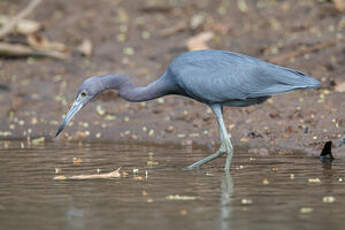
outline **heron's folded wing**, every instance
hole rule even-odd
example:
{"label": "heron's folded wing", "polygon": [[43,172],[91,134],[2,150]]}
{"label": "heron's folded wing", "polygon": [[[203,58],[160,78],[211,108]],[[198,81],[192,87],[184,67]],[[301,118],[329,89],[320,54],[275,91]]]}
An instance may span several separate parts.
{"label": "heron's folded wing", "polygon": [[176,77],[178,83],[186,92],[190,96],[210,103],[223,102],[231,100],[244,100],[250,98],[262,97],[289,91],[300,88],[318,87],[319,82],[311,78],[300,72],[268,63],[240,54],[225,52],[218,52],[200,56],[190,57],[182,58],[170,66],[170,69]]}

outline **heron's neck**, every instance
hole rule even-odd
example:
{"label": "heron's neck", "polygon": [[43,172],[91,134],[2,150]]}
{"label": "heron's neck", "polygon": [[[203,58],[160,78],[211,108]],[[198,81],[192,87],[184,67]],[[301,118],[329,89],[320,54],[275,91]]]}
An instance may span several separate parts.
{"label": "heron's neck", "polygon": [[103,90],[110,89],[114,89],[118,90],[119,95],[126,100],[135,102],[146,101],[161,97],[168,94],[174,93],[175,88],[173,83],[169,79],[168,74],[163,74],[160,78],[143,87],[137,87],[131,82],[129,78],[123,75],[107,75],[102,78],[102,82],[105,89]]}

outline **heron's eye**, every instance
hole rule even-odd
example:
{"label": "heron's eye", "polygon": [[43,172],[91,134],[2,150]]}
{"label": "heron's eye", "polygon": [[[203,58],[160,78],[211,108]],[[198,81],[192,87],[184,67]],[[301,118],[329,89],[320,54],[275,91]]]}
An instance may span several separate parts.
{"label": "heron's eye", "polygon": [[80,96],[82,97],[86,97],[87,95],[85,91],[84,91],[82,92],[81,92]]}

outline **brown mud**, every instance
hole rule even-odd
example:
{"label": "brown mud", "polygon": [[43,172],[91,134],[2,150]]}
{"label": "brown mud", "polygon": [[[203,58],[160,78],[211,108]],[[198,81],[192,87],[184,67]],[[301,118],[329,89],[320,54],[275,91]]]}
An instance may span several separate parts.
{"label": "brown mud", "polygon": [[[325,141],[339,139],[344,133],[345,92],[336,92],[336,86],[345,81],[345,44],[343,39],[345,28],[345,15],[336,9],[332,1],[294,0],[289,1],[249,0],[216,1],[212,0],[191,1],[145,0],[141,1],[105,0],[98,1],[86,0],[62,1],[44,0],[29,18],[42,22],[46,30],[40,32],[52,40],[62,42],[72,51],[86,38],[92,42],[94,52],[90,57],[83,57],[73,51],[70,60],[61,61],[45,58],[0,58],[0,132],[2,140],[16,138],[32,139],[43,136],[48,140],[53,138],[64,113],[72,102],[80,83],[88,76],[106,73],[122,73],[131,77],[136,85],[144,85],[160,76],[173,58],[187,50],[186,41],[200,32],[211,31],[215,36],[207,43],[210,48],[239,52],[305,72],[321,81],[322,89],[310,91],[300,91],[274,97],[264,104],[245,108],[225,108],[225,119],[235,146],[248,146],[252,153],[282,152],[295,149],[318,155]],[[59,140],[98,141],[148,143],[170,143],[186,145],[207,145],[215,149],[218,144],[217,128],[214,116],[206,106],[186,98],[175,96],[168,96],[161,99],[143,103],[129,103],[116,96],[116,93],[108,92],[83,110],[64,131]],[[0,13],[14,15],[28,4],[28,0],[0,1]],[[344,147],[334,149],[335,157],[341,156],[345,152]]]}

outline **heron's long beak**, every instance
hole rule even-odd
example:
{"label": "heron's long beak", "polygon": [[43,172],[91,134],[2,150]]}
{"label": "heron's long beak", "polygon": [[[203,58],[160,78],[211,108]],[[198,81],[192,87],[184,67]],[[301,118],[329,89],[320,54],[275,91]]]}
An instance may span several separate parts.
{"label": "heron's long beak", "polygon": [[72,106],[66,115],[64,119],[58,129],[57,134],[56,132],[56,137],[58,136],[67,125],[70,121],[86,103],[82,100],[75,100]]}

